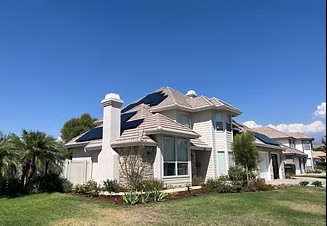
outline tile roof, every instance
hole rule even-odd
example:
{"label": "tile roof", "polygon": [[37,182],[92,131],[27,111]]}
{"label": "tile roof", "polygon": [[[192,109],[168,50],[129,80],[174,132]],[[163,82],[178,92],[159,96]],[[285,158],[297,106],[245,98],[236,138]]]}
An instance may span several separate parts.
{"label": "tile roof", "polygon": [[255,128],[251,128],[251,130],[252,130],[259,133],[263,134],[273,139],[284,138],[289,138],[293,137],[287,134],[277,130],[270,127],[257,127]]}
{"label": "tile roof", "polygon": [[164,87],[154,91],[157,92],[161,91],[168,96],[167,98],[157,105],[152,107],[151,106],[151,111],[156,112],[165,109],[179,108],[183,109],[187,111],[196,111],[208,109],[224,109],[232,112],[234,116],[241,114],[240,110],[214,97],[210,98],[205,96],[199,96],[192,98],[173,89],[169,87]]}
{"label": "tile roof", "polygon": [[287,134],[296,139],[306,139],[313,140],[313,138],[306,135],[300,132],[293,132],[291,133],[287,133]]}
{"label": "tile roof", "polygon": [[192,138],[194,139],[190,139],[191,149],[196,150],[202,150],[206,149],[207,150],[211,150],[212,148],[199,138]]}
{"label": "tile roof", "polygon": [[280,145],[286,149],[283,151],[283,154],[288,155],[295,155],[305,157],[309,156],[308,155],[296,149],[288,147],[289,146],[282,145]]}

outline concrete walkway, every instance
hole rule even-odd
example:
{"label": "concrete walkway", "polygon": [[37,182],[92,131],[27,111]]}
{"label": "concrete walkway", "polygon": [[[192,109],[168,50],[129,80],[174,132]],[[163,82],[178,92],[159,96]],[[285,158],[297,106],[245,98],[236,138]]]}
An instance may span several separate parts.
{"label": "concrete walkway", "polygon": [[[326,188],[326,179],[321,178],[307,177],[296,177],[295,175],[294,179],[279,179],[268,182],[267,183],[274,185],[283,185],[281,184],[288,185],[297,185],[302,181],[307,181],[309,182],[308,186],[312,186],[311,183],[315,181],[321,181],[324,188],[325,186]],[[314,174],[317,175],[322,176],[327,174]]]}

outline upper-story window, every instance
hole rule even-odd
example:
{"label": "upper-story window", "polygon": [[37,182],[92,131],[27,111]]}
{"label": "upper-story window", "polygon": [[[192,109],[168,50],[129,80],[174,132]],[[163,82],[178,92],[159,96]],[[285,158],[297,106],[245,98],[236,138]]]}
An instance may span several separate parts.
{"label": "upper-story window", "polygon": [[218,131],[222,131],[224,130],[223,123],[223,117],[222,113],[216,113],[216,119],[215,117],[216,125],[216,130]]}
{"label": "upper-story window", "polygon": [[311,150],[311,142],[309,141],[302,141],[304,151],[305,150]]}
{"label": "upper-story window", "polygon": [[226,130],[230,132],[232,131],[232,120],[230,115],[227,115]]}
{"label": "upper-story window", "polygon": [[176,121],[186,127],[191,128],[190,123],[190,115],[183,113],[179,113],[178,112]]}
{"label": "upper-story window", "polygon": [[295,146],[295,144],[293,140],[291,139],[289,139],[289,147],[294,148]]}

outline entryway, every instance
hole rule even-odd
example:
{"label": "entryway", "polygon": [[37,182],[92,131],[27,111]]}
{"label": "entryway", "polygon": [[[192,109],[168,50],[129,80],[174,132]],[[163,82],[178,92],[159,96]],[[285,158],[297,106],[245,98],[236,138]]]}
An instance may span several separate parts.
{"label": "entryway", "polygon": [[274,179],[279,179],[279,168],[278,159],[278,155],[276,154],[271,154],[272,162],[273,169],[273,173]]}

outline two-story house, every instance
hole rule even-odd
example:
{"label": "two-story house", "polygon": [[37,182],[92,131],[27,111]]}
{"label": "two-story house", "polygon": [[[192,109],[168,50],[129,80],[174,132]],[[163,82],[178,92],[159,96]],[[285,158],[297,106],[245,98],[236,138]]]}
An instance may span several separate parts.
{"label": "two-story house", "polygon": [[312,154],[312,142],[313,138],[309,137],[304,134],[299,132],[291,133],[285,133],[277,130],[270,127],[258,127],[251,129],[265,135],[278,142],[283,146],[287,147],[283,154],[283,159],[286,164],[295,164],[296,174],[301,174],[305,172],[305,169],[313,169]]}
{"label": "two-story house", "polygon": [[[226,175],[229,167],[233,165],[232,152],[233,131],[232,118],[241,114],[238,109],[214,97],[198,96],[191,90],[187,94],[183,94],[171,88],[161,88],[146,96],[137,100],[121,109],[123,102],[118,94],[108,94],[102,102],[103,108],[103,120],[96,121],[96,127],[68,142],[65,147],[72,149],[72,158],[65,170],[66,177],[74,183],[84,183],[89,180],[94,180],[98,182],[108,179],[116,179],[121,183],[126,182],[126,172],[132,168],[143,177],[163,180],[165,184],[190,184],[194,175],[204,179],[217,178],[222,175]],[[263,159],[268,163],[269,159]]]}

